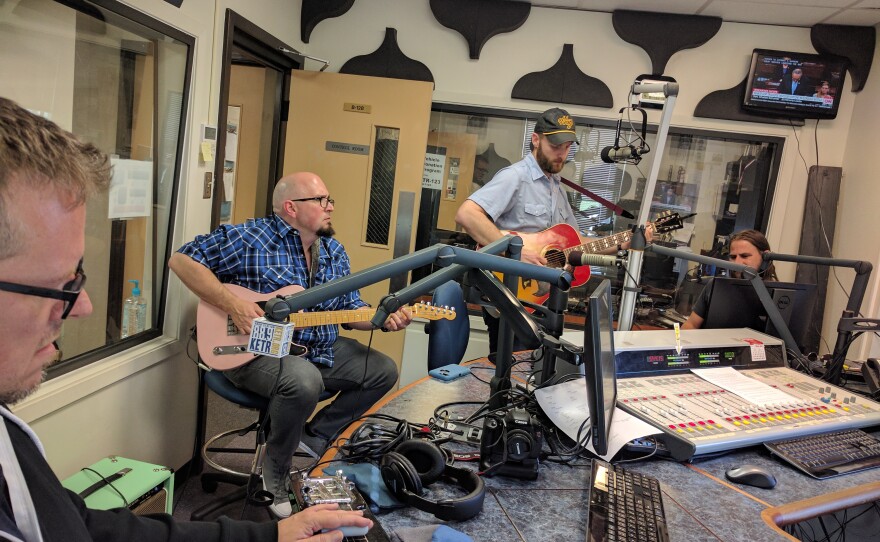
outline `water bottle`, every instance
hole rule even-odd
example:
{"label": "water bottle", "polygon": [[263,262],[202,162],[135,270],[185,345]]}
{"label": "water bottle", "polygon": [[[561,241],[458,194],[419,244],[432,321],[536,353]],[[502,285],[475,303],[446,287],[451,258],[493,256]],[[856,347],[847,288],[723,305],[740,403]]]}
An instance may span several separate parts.
{"label": "water bottle", "polygon": [[132,290],[132,295],[126,299],[124,303],[121,333],[121,338],[125,338],[136,334],[145,331],[146,325],[146,317],[147,303],[141,295],[138,280],[128,280],[135,285]]}

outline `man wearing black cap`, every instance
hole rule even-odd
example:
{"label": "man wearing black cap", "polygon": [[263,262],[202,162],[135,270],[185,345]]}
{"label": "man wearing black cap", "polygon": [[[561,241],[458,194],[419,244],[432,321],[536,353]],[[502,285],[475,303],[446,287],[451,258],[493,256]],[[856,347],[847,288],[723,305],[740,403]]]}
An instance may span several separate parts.
{"label": "man wearing black cap", "polygon": [[[513,230],[519,233],[537,232],[559,223],[567,223],[579,230],[573,211],[561,186],[559,173],[563,168],[572,143],[577,140],[574,121],[567,111],[559,108],[551,108],[540,115],[531,138],[531,152],[520,161],[497,172],[491,181],[475,192],[463,203],[457,212],[455,219],[479,244],[486,245],[499,239],[504,235],[501,230]],[[529,247],[523,247],[521,261],[546,266],[546,260],[539,251]],[[484,313],[484,318],[489,329],[490,351],[496,352],[498,319]]]}
{"label": "man wearing black cap", "polygon": [[[490,182],[470,196],[458,210],[455,219],[479,244],[486,245],[502,237],[501,229],[527,233],[540,231],[558,223],[567,223],[578,229],[574,214],[561,186],[559,174],[564,165],[572,143],[576,141],[575,124],[571,116],[563,109],[554,108],[544,112],[538,120],[531,138],[531,152],[520,161],[498,171]],[[525,247],[522,254],[522,261],[545,266],[547,262],[540,253]]]}

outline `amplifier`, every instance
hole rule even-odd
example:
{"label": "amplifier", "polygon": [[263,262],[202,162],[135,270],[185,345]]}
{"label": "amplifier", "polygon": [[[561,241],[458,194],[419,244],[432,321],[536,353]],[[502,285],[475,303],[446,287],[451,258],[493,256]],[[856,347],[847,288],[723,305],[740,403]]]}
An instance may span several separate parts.
{"label": "amplifier", "polygon": [[109,456],[61,481],[64,487],[82,496],[88,508],[104,510],[126,506],[136,514],[171,513],[173,505],[173,472],[170,468],[116,456]]}

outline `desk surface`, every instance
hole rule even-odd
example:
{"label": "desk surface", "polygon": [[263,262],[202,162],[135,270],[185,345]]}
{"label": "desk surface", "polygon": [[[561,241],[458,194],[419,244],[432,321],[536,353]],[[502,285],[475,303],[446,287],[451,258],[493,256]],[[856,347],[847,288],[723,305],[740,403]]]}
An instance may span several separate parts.
{"label": "desk surface", "polygon": [[[671,541],[710,541],[747,542],[785,540],[761,519],[761,512],[765,509],[838,491],[880,481],[880,468],[821,481],[813,479],[774,459],[762,448],[749,448],[692,464],[682,464],[659,458],[625,464],[626,468],[656,477],[660,482]],[[499,477],[486,478],[487,494],[482,513],[469,521],[451,522],[450,526],[469,535],[476,541],[523,541],[530,542],[578,540],[586,528],[586,504],[590,470],[588,461],[578,461],[587,465],[574,467],[545,462],[541,464],[537,481],[528,481]],[[430,378],[419,380],[383,400],[372,410],[417,423],[426,423],[437,405],[453,401],[486,400],[489,386],[470,376],[451,382],[443,382]],[[723,477],[726,470],[746,463],[758,465],[773,473],[779,482],[774,489],[768,490],[731,484]],[[410,507],[379,516],[382,526],[392,529],[442,522],[429,514]],[[475,374],[486,381],[492,377],[494,366],[481,360],[470,364]],[[459,463],[476,470],[477,464]]]}

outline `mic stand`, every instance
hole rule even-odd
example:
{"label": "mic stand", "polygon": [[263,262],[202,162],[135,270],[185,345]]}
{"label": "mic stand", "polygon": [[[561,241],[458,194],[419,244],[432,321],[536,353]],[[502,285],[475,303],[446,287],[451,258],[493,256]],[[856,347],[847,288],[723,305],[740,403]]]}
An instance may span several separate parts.
{"label": "mic stand", "polygon": [[[656,156],[652,163],[638,215],[638,224],[644,224],[649,218],[651,204],[659,172],[674,107],[679,89],[678,83],[634,83],[631,88],[631,94],[662,92],[666,97],[657,134],[657,143],[655,147]],[[632,325],[642,264],[642,250],[645,245],[643,228],[641,234],[641,246],[632,251],[636,247],[637,235],[633,236],[632,245],[620,306],[618,317],[618,330],[630,331]]]}
{"label": "mic stand", "polygon": [[541,315],[535,318],[546,332],[542,339],[542,346],[544,350],[539,385],[547,384],[556,374],[556,357],[571,361],[571,352],[568,351],[560,340],[564,327],[564,314],[567,309],[569,295],[569,291],[552,286],[546,306],[527,303],[525,304]]}
{"label": "mic stand", "polygon": [[631,330],[637,297],[639,290],[638,284],[646,243],[644,225],[632,225],[633,233],[627,259],[628,263],[625,268],[625,275],[618,316],[617,330],[624,331]]}
{"label": "mic stand", "polygon": [[[867,287],[872,269],[872,265],[865,261],[850,260],[804,255],[793,255],[769,252],[763,254],[764,261],[782,261],[839,267],[847,267],[853,269],[856,273],[850,293],[847,304],[838,323],[838,337],[832,355],[832,360],[826,369],[823,379],[834,385],[839,384],[847,352],[852,341],[852,332],[877,331],[880,327],[880,321],[864,318],[857,318]],[[774,320],[774,325],[779,329],[778,325]]]}
{"label": "mic stand", "polygon": [[739,272],[750,281],[760,300],[768,317],[772,322],[787,348],[797,352],[799,348],[768,291],[764,282],[756,269],[728,261],[674,249],[652,244],[647,246],[644,250],[667,256],[719,267],[733,271]]}
{"label": "mic stand", "polygon": [[507,249],[514,236],[506,236],[500,240],[484,247],[479,252],[457,247],[439,244],[351,274],[341,278],[283,297],[273,297],[266,302],[264,310],[266,318],[276,322],[284,321],[291,313],[314,306],[329,299],[340,296],[361,288],[426,265],[436,264],[447,267],[395,293],[389,295],[381,301],[372,322],[375,327],[380,327],[389,314],[446,281],[453,279],[472,268],[502,272],[546,282],[568,288],[572,280],[571,274],[564,271],[525,263],[494,255]]}
{"label": "mic stand", "polygon": [[[516,335],[511,324],[510,317],[501,312],[500,316],[495,361],[496,368],[495,373],[490,382],[490,396],[488,404],[490,409],[496,409],[505,406],[504,398],[505,392],[511,388],[510,380],[513,363],[513,346]],[[521,259],[523,244],[521,238],[517,236],[511,240],[508,249],[508,257],[517,261]],[[515,299],[518,294],[519,277],[510,273],[505,273],[503,279],[503,284]],[[481,276],[474,276],[472,282],[479,284]],[[487,293],[483,287],[479,289]],[[514,299],[513,303],[519,303]]]}

